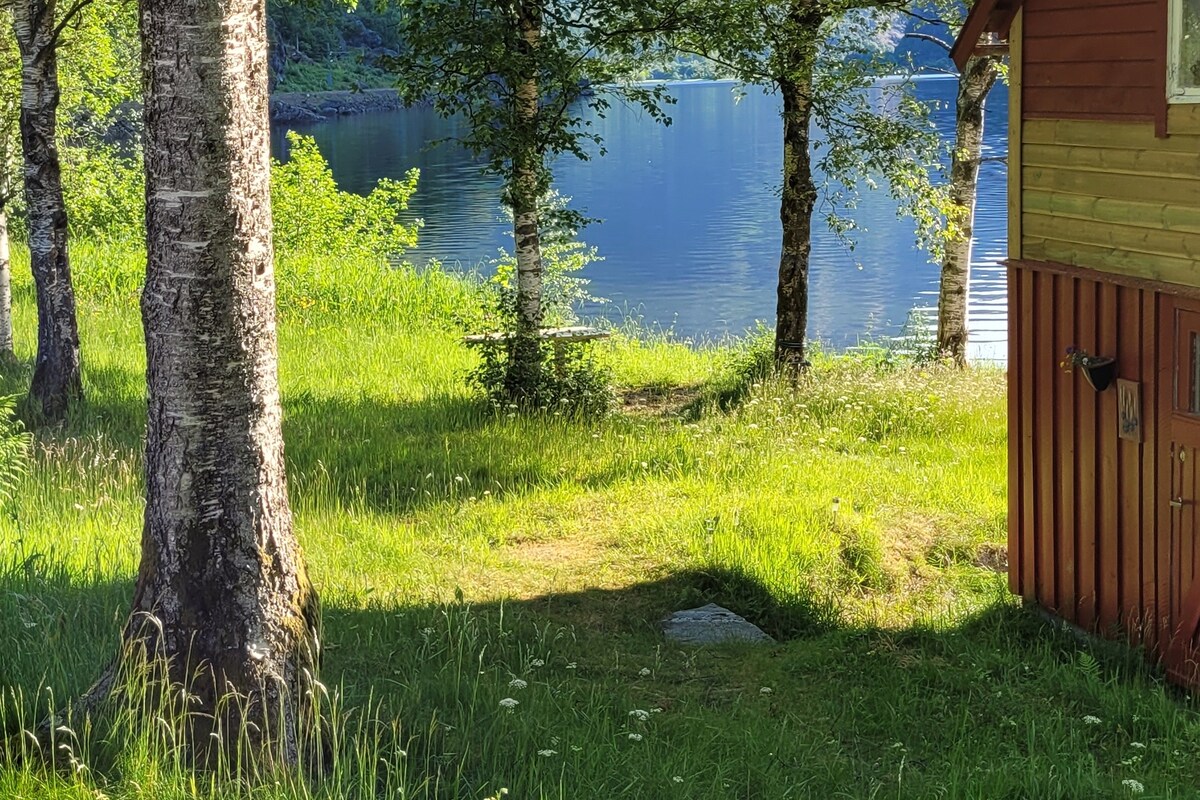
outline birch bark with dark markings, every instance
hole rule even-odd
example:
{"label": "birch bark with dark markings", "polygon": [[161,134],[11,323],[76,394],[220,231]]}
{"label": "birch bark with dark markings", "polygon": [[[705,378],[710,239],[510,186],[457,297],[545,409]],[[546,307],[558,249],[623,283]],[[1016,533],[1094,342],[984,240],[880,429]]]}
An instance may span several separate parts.
{"label": "birch bark with dark markings", "polygon": [[[31,266],[35,284],[38,314],[38,347],[30,393],[46,417],[61,420],[71,401],[82,396],[81,362],[75,298],[72,286],[67,243],[67,218],[61,182],[61,170],[57,142],[57,112],[60,96],[57,69],[57,20],[55,0],[16,0],[12,6],[13,28],[21,59],[21,95],[20,126],[24,164],[24,185]],[[68,14],[79,9],[78,3]]]}
{"label": "birch bark with dark markings", "polygon": [[218,720],[228,741],[240,731],[252,743],[289,762],[298,758],[296,735],[304,695],[317,653],[317,604],[293,529],[285,478],[277,363],[277,344],[269,182],[268,68],[264,0],[141,0],[143,59],[148,266],[142,304],[147,350],[149,403],[146,459],[147,501],[140,567],[127,639],[151,654],[170,658],[170,675],[199,698],[192,735],[203,748],[220,700],[234,691],[246,699],[230,705]]}
{"label": "birch bark with dark markings", "polygon": [[959,79],[956,112],[956,146],[952,158],[950,197],[955,206],[963,209],[961,235],[947,241],[942,265],[939,297],[937,343],[940,352],[952,358],[959,365],[966,364],[967,326],[967,298],[970,273],[971,243],[984,129],[984,107],[986,98],[998,77],[999,60],[993,56],[972,57]]}
{"label": "birch bark with dark markings", "polygon": [[[12,322],[11,289],[11,266],[9,230],[7,213],[0,207],[0,362],[14,359],[14,344]],[[5,190],[0,186],[0,194]],[[4,179],[0,179],[1,185]]]}
{"label": "birch bark with dark markings", "polygon": [[[517,274],[516,325],[507,380],[509,394],[519,398],[537,387],[541,362],[541,351],[537,336],[543,322],[542,293],[542,264],[539,208],[541,155],[536,146],[540,95],[536,75],[530,74],[517,85],[515,95],[515,111],[518,141],[525,145],[524,152],[514,159],[511,195],[514,231],[514,246]],[[533,3],[521,2],[516,10],[521,43],[531,68],[540,42],[541,26],[539,11]]]}

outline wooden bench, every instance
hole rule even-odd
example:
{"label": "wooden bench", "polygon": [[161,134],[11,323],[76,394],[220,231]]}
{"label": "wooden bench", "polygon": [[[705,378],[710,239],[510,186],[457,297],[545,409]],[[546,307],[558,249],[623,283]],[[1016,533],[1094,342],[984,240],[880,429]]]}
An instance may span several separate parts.
{"label": "wooden bench", "polygon": [[[538,338],[543,341],[550,341],[554,350],[554,361],[556,373],[561,377],[565,371],[565,346],[577,343],[608,338],[612,332],[588,326],[572,326],[568,327],[541,329],[538,333]],[[492,332],[488,333],[466,335],[463,340],[467,346],[482,346],[498,344],[511,340],[516,334],[512,332]]]}

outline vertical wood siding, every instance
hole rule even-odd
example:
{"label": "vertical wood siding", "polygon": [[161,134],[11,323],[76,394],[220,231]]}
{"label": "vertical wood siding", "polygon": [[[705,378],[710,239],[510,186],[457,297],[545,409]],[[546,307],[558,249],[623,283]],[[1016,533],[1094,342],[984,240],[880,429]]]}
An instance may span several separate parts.
{"label": "vertical wood siding", "polygon": [[1023,7],[1023,64],[1024,104],[1026,117],[1071,118],[1154,121],[1161,112],[1165,76],[1159,74],[1160,53],[1165,47],[1165,15],[1162,0],[1028,0]]}
{"label": "vertical wood siding", "polygon": [[[1010,317],[1010,582],[1014,591],[1088,630],[1158,646],[1171,583],[1164,567],[1170,555],[1170,535],[1159,537],[1158,392],[1158,295],[1150,289],[1116,284],[1085,273],[1063,272],[1030,262],[1012,262],[1009,275]],[[1078,370],[1069,374],[1058,365],[1070,346],[1118,358],[1118,377],[1141,382],[1143,442],[1119,439],[1116,389],[1096,393]]]}

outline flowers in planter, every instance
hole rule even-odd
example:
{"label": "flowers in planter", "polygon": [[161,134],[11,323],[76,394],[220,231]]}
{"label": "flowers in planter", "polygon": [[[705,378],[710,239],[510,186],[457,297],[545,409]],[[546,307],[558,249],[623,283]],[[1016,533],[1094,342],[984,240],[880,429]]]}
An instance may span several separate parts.
{"label": "flowers in planter", "polygon": [[1089,353],[1084,349],[1071,346],[1065,350],[1065,356],[1060,363],[1060,367],[1066,371],[1071,372],[1078,367],[1090,385],[1098,391],[1104,391],[1115,379],[1117,370],[1115,358],[1110,356],[1097,356]]}
{"label": "flowers in planter", "polygon": [[1066,348],[1065,355],[1058,365],[1069,373],[1076,367],[1086,369],[1105,364],[1113,360],[1111,357],[1093,355],[1084,350],[1073,345]]}

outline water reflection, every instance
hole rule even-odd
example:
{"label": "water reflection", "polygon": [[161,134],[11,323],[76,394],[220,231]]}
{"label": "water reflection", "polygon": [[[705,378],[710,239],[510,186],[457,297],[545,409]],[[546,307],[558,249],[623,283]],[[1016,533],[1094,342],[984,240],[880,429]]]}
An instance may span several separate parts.
{"label": "water reflection", "polygon": [[[630,312],[685,337],[712,337],[743,330],[758,320],[773,320],[775,279],[779,248],[778,191],[781,162],[781,127],[777,98],[756,90],[740,92],[733,83],[677,83],[672,126],[659,126],[636,109],[617,106],[593,123],[605,139],[608,155],[583,162],[563,158],[554,169],[559,190],[601,223],[588,228],[582,236],[607,259],[588,268],[594,293],[613,302],[592,311],[613,315]],[[457,135],[460,123],[439,119],[429,108],[349,117],[301,128],[318,141],[342,187],[365,192],[379,177],[399,177],[413,165],[423,172],[411,211],[426,220],[419,247],[408,255],[417,264],[433,258],[468,269],[482,263],[508,242],[499,206],[499,180],[481,173],[478,161],[453,143],[427,144]],[[936,306],[938,269],[913,247],[911,223],[894,217],[894,206],[884,190],[864,195],[854,214],[863,230],[852,253],[820,224],[813,227],[810,333],[838,348],[852,345],[865,335],[898,334],[912,309]],[[1004,360],[1006,306],[1004,272],[997,262],[1004,256],[1006,228],[1005,162],[986,161],[981,174],[969,311],[973,358]],[[984,155],[993,159],[1006,153],[1006,90],[998,85],[989,100]],[[942,102],[935,119],[942,131],[953,132],[954,80],[925,80],[918,85],[921,96]],[[276,148],[284,147],[283,136],[275,135]]]}

